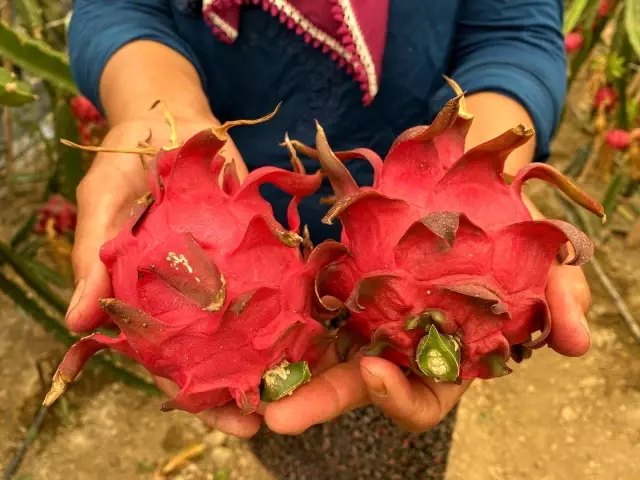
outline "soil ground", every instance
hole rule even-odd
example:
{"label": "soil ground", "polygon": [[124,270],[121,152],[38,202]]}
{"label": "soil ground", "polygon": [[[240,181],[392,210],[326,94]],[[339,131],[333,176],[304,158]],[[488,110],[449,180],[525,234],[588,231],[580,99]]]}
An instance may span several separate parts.
{"label": "soil ground", "polygon": [[[593,292],[593,306],[589,316],[592,333],[592,349],[580,359],[564,358],[547,349],[534,353],[533,359],[516,368],[513,375],[487,382],[476,382],[461,402],[448,471],[448,480],[506,480],[510,479],[563,480],[570,479],[631,480],[640,478],[640,346],[635,344],[611,300],[590,266],[585,267]],[[112,379],[96,368],[88,370],[47,418],[41,431],[30,448],[16,478],[23,480],[94,479],[126,480],[162,478],[152,472],[184,448],[204,443],[204,451],[184,468],[167,479],[237,479],[258,480],[269,479],[242,442],[206,429],[199,421],[182,412],[159,413],[160,398],[147,396]],[[1,329],[0,344],[0,461],[5,467],[25,435],[44,393],[36,366],[39,362],[47,379],[64,352],[64,347],[0,294]],[[622,238],[614,234],[596,254],[636,316],[640,319],[640,251],[625,247]],[[2,205],[13,204],[13,209],[4,209],[0,221],[0,237],[5,241],[16,224],[23,206],[4,191],[0,193]],[[548,216],[560,217],[562,212],[548,187],[540,186],[530,192]],[[562,131],[556,143],[555,163],[561,163],[571,156],[581,137]],[[602,189],[595,189],[596,198],[602,198]]]}

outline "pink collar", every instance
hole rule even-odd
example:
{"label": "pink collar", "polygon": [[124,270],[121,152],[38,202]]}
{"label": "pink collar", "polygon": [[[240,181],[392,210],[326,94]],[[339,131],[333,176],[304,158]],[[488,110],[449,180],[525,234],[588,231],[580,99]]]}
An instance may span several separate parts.
{"label": "pink collar", "polygon": [[243,4],[262,4],[263,9],[270,12],[273,17],[278,17],[280,22],[304,38],[305,42],[321,49],[342,67],[360,84],[360,88],[364,92],[363,103],[369,105],[378,92],[382,61],[386,37],[388,10],[388,0],[203,0],[203,16],[217,38],[227,43],[233,43],[238,35],[241,8]]}

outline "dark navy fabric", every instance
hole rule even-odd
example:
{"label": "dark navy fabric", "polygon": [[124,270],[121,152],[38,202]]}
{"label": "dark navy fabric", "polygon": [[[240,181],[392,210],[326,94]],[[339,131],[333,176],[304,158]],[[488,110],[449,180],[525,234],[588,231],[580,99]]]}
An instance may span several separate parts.
{"label": "dark navy fabric", "polygon": [[[309,45],[259,7],[243,7],[239,37],[232,46],[216,41],[191,0],[75,0],[69,35],[69,50],[73,75],[81,91],[99,106],[99,79],[105,63],[123,45],[137,39],[150,39],[166,44],[190,60],[198,70],[213,112],[221,120],[259,117],[270,111],[282,100],[282,108],[274,119],[263,125],[233,129],[232,136],[250,170],[266,164],[289,168],[287,152],[278,145],[287,131],[292,138],[314,145],[316,119],[322,124],[333,148],[337,150],[366,146],[384,155],[397,135],[410,126],[428,123],[453,94],[442,78],[443,73],[452,76],[467,92],[492,91],[507,95],[519,101],[532,115],[537,133],[537,161],[543,161],[548,157],[550,140],[559,120],[566,90],[566,60],[562,32],[562,0],[391,0],[387,38],[379,92],[370,107],[363,107],[359,86],[325,54]],[[338,228],[321,225],[319,220],[327,208],[318,204],[319,196],[331,194],[326,184],[317,195],[304,200],[300,208],[303,222],[310,224],[314,241],[337,236]],[[273,204],[279,218],[282,222],[289,197],[266,187],[263,192]],[[364,162],[354,161],[349,167],[361,185],[371,182],[371,171]],[[312,161],[304,162],[311,171],[318,167]]]}

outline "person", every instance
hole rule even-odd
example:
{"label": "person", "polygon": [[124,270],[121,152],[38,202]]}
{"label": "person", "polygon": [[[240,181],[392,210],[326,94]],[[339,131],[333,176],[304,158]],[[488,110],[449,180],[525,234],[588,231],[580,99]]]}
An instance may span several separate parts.
{"label": "person", "polygon": [[[549,155],[549,143],[560,117],[564,99],[566,63],[562,31],[563,2],[559,0],[416,0],[371,2],[364,0],[263,0],[255,2],[171,0],[76,0],[69,31],[69,48],[72,71],[80,90],[105,113],[111,128],[103,142],[106,147],[130,146],[148,138],[156,145],[168,145],[169,130],[161,115],[149,107],[161,99],[176,119],[179,140],[226,120],[261,117],[282,101],[280,112],[266,124],[235,129],[225,154],[245,172],[266,164],[288,168],[288,154],[279,144],[285,135],[313,145],[317,118],[336,151],[367,146],[383,156],[397,135],[409,127],[428,123],[453,94],[442,75],[453,77],[466,92],[468,109],[475,117],[465,147],[477,145],[520,123],[535,125],[535,139],[511,154],[505,170],[512,173],[530,161],[544,161]],[[335,363],[293,394],[258,413],[243,416],[231,405],[201,413],[205,421],[228,434],[251,439],[254,450],[263,463],[282,478],[440,478],[444,472],[456,404],[468,385],[435,384],[407,378],[399,368],[378,357],[354,358],[345,363]],[[116,234],[134,199],[145,193],[145,176],[138,156],[99,153],[78,189],[79,216],[73,255],[76,289],[65,321],[75,331],[91,331],[102,319],[97,298],[110,296],[109,277],[97,254],[101,245]],[[590,346],[590,337],[585,315],[590,303],[589,287],[579,267],[552,266],[546,294],[554,322],[549,346],[564,356],[581,356]],[[299,208],[315,242],[339,237],[339,226],[329,227],[319,221],[327,209],[318,199],[331,193],[325,184],[317,194],[304,200]],[[264,191],[281,220],[289,199],[274,190]],[[349,169],[361,185],[371,181],[371,172],[363,162],[350,162]],[[169,394],[175,386],[162,384]],[[318,168],[310,159],[307,170]],[[541,215],[531,203],[533,216]]]}

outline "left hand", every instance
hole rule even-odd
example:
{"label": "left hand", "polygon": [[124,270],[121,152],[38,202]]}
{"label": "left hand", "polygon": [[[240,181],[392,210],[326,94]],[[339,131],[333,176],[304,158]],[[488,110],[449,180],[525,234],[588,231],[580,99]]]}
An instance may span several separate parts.
{"label": "left hand", "polygon": [[[460,384],[436,383],[429,378],[422,378],[412,375],[407,377],[398,366],[382,358],[356,356],[345,363],[338,363],[332,348],[323,361],[320,367],[321,372],[313,376],[311,381],[297,390],[294,395],[268,405],[264,411],[264,420],[270,429],[278,434],[299,434],[314,425],[323,423],[356,408],[369,404],[377,405],[402,428],[411,432],[421,432],[431,429],[440,422],[453,407],[469,386],[469,380]],[[550,335],[549,346],[557,352],[566,356],[582,356],[590,347],[590,336],[585,316],[590,306],[591,296],[585,276],[580,268],[555,264],[550,270],[546,293],[547,302],[551,311],[553,328]],[[543,217],[529,201],[525,200],[535,219]]]}

